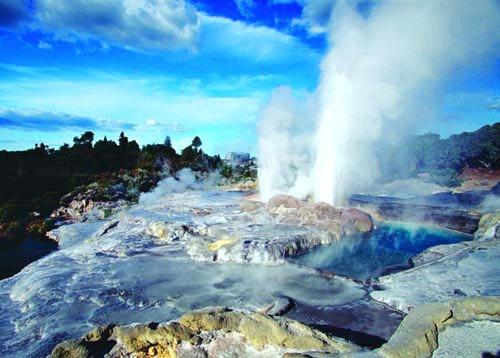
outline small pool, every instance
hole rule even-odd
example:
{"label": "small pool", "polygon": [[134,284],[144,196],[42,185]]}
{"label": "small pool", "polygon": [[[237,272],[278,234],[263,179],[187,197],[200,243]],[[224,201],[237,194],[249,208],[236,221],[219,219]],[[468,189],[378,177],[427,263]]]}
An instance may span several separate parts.
{"label": "small pool", "polygon": [[472,236],[441,229],[414,224],[407,224],[392,223],[388,224],[380,224],[368,237],[354,236],[348,237],[328,245],[318,247],[307,253],[290,260],[303,265],[328,271],[358,279],[365,279],[372,278],[411,267],[409,259],[430,247],[443,244],[449,244],[472,240]]}
{"label": "small pool", "polygon": [[20,238],[19,241],[7,244],[0,248],[0,280],[14,275],[30,263],[37,260],[53,251],[57,249],[57,243],[44,237],[34,235],[24,238]]}

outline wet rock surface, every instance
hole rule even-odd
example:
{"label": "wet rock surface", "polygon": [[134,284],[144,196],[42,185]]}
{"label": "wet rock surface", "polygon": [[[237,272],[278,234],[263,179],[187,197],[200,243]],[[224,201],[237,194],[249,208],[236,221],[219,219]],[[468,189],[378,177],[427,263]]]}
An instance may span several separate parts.
{"label": "wet rock surface", "polygon": [[310,325],[333,335],[345,338],[361,346],[371,348],[378,348],[388,340],[398,327],[404,316],[402,313],[387,306],[366,298],[357,301],[343,305],[329,306],[312,306],[302,302],[296,302],[295,305],[285,316]]}
{"label": "wet rock surface", "polygon": [[[382,197],[366,195],[353,195],[349,200],[349,204],[370,213],[379,220],[398,221],[403,221],[432,224],[445,228],[469,234],[473,234],[478,228],[480,218],[481,214],[474,210],[474,206],[482,202],[486,196],[481,196],[480,199],[469,201],[461,196],[466,194],[451,194],[444,193],[428,197],[406,198]],[[450,199],[448,196],[452,198],[458,196],[463,199]]]}
{"label": "wet rock surface", "polygon": [[441,205],[432,202],[422,204],[421,202],[408,199],[395,198],[364,195],[357,195],[350,198],[349,205],[356,206],[363,210],[372,214],[377,220],[398,221],[403,221],[432,224],[448,229],[457,231],[472,235],[477,229],[481,215],[471,210],[459,207],[446,205]]}
{"label": "wet rock surface", "polygon": [[[217,305],[257,311],[284,297],[313,306],[341,305],[362,299],[367,293],[362,285],[346,278],[325,276],[310,268],[302,267],[283,261],[273,261],[273,265],[227,263],[223,264],[193,260],[188,253],[196,241],[217,252],[224,248],[226,243],[217,240],[231,240],[233,232],[248,233],[263,241],[263,235],[285,238],[289,232],[316,232],[316,239],[327,232],[298,225],[272,224],[277,219],[260,204],[256,213],[246,213],[239,207],[243,194],[235,193],[191,191],[185,193],[170,194],[151,204],[137,205],[113,215],[108,220],[88,221],[62,226],[55,231],[59,239],[59,250],[29,265],[18,274],[0,282],[0,349],[2,356],[40,357],[49,354],[55,345],[66,339],[77,339],[94,327],[115,323],[121,325],[151,322],[167,322],[195,309]],[[281,308],[277,304],[276,313],[280,314]],[[235,336],[233,340],[240,342],[241,337]],[[220,344],[226,345],[228,341],[221,340]]]}
{"label": "wet rock surface", "polygon": [[359,233],[367,233],[373,230],[373,219],[366,213],[357,209],[338,209],[326,203],[307,203],[287,195],[278,195],[270,200],[265,206],[252,203],[243,203],[243,209],[233,211],[222,218],[214,216],[207,216],[206,221],[213,223],[204,230],[195,229],[201,236],[193,236],[188,242],[188,254],[195,260],[211,262],[215,261],[222,262],[282,263],[286,257],[303,253],[314,247],[327,244],[340,239],[344,236]]}
{"label": "wet rock surface", "polygon": [[500,240],[496,239],[488,241],[472,241],[431,248],[412,260],[417,266],[412,269],[381,277],[378,280],[379,289],[370,293],[373,298],[404,312],[409,312],[412,308],[425,303],[444,301],[463,296],[487,296],[500,295],[500,267],[498,263],[500,259]]}
{"label": "wet rock surface", "polygon": [[387,194],[379,196],[369,195],[354,195],[350,197],[348,204],[362,209],[370,213],[378,220],[393,220],[433,224],[445,228],[473,235],[481,225],[480,220],[483,214],[489,214],[489,218],[495,214],[498,223],[498,213],[494,214],[500,196],[500,182],[483,189],[468,190],[457,192],[443,191],[428,195],[417,194],[407,197]]}
{"label": "wet rock surface", "polygon": [[295,307],[295,302],[288,298],[280,298],[268,306],[261,310],[262,313],[272,316],[281,316],[285,314]]}
{"label": "wet rock surface", "polygon": [[[60,227],[52,232],[59,241],[59,250],[30,265],[18,274],[0,282],[0,350],[3,356],[41,357],[52,353],[56,356],[102,356],[104,352],[112,356],[220,356],[217,352],[229,352],[236,356],[320,356],[333,353],[382,354],[403,316],[421,304],[470,296],[498,294],[498,261],[500,250],[497,239],[461,243],[423,253],[417,267],[406,271],[361,282],[288,262],[285,258],[340,239],[350,233],[369,233],[374,226],[371,217],[362,211],[335,208],[323,203],[305,203],[289,197],[276,198],[272,203],[241,204],[244,194],[198,191],[164,195],[153,203],[137,205],[113,215],[106,220],[86,221]],[[210,313],[195,311],[210,306],[235,307]],[[454,314],[472,319],[477,316],[454,306]],[[374,349],[381,346],[380,351],[365,352],[365,348]],[[331,336],[342,336],[351,343]]]}

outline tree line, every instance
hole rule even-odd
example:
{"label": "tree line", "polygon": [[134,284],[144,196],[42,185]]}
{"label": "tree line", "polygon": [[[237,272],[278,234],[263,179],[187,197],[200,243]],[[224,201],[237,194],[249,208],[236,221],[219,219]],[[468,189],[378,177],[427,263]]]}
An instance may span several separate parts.
{"label": "tree line", "polygon": [[500,122],[492,125],[486,125],[473,132],[465,132],[453,135],[447,138],[442,138],[437,134],[430,133],[412,136],[405,145],[396,147],[381,146],[378,155],[381,162],[382,172],[386,179],[413,177],[425,173],[429,174],[431,180],[439,184],[451,186],[456,186],[460,184],[459,174],[466,168],[482,169],[486,171],[500,170]]}
{"label": "tree line", "polygon": [[10,224],[16,223],[16,228],[26,221],[31,212],[37,212],[42,217],[47,217],[59,204],[60,198],[65,194],[73,191],[76,187],[94,182],[108,173],[116,173],[122,171],[146,170],[155,173],[161,170],[167,170],[173,173],[183,168],[190,168],[195,171],[205,172],[217,169],[223,164],[219,155],[211,156],[203,152],[201,139],[196,135],[191,144],[184,148],[178,153],[172,146],[170,137],[167,136],[163,144],[151,144],[140,147],[136,140],[131,140],[122,132],[116,141],[105,138],[95,141],[95,134],[89,130],[73,139],[72,145],[64,144],[59,149],[51,148],[43,143],[36,144],[34,148],[23,151],[0,151],[0,219],[0,232],[11,229]]}

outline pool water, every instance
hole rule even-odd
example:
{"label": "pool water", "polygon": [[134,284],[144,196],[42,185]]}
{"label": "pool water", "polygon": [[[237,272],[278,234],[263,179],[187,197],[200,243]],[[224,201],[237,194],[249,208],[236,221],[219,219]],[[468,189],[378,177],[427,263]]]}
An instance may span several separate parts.
{"label": "pool water", "polygon": [[369,236],[351,236],[328,245],[318,247],[303,255],[291,259],[291,261],[307,266],[324,270],[362,280],[379,276],[411,267],[409,259],[430,247],[438,245],[455,243],[472,240],[472,236],[441,229],[413,224],[390,223],[392,224],[379,224]]}
{"label": "pool water", "polygon": [[44,237],[36,236],[30,236],[10,244],[5,244],[0,250],[0,280],[12,276],[17,273],[23,268],[32,262],[37,260],[53,251],[57,249],[57,243]]}

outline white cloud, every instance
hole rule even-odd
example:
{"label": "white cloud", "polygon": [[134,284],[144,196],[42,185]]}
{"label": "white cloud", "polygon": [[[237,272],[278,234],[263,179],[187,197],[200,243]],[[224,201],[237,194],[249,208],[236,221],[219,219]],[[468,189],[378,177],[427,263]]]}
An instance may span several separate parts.
{"label": "white cloud", "polygon": [[[227,61],[229,65],[234,66],[236,61],[244,60],[252,64],[283,65],[302,63],[306,61],[317,63],[318,54],[299,39],[295,37],[266,26],[255,25],[218,16],[211,16],[198,11],[185,0],[76,0],[69,2],[62,0],[39,0],[35,15],[37,22],[34,26],[38,27],[47,34],[52,34],[55,39],[86,44],[88,50],[96,49],[106,49],[108,44],[140,51],[160,51],[184,48],[192,50],[194,55],[201,58],[205,57],[210,60]],[[255,5],[254,0],[236,0],[242,12],[247,14]],[[39,44],[41,48],[48,49],[47,37]]]}
{"label": "white cloud", "polygon": [[[258,111],[265,99],[265,93],[254,92],[250,93],[240,93],[230,97],[231,88],[224,89],[227,94],[212,95],[203,91],[203,87],[195,88],[187,93],[179,92],[178,88],[184,86],[181,79],[163,78],[159,76],[152,77],[134,78],[123,75],[114,75],[93,73],[78,79],[62,80],[49,73],[39,73],[33,72],[29,78],[19,73],[19,81],[15,81],[11,78],[0,79],[0,106],[20,108],[34,108],[53,113],[66,113],[73,116],[83,116],[91,118],[108,118],[133,123],[138,131],[148,131],[144,134],[151,137],[164,136],[166,132],[185,132],[191,129],[224,126],[253,125]],[[147,125],[147,118],[158,122],[158,127]],[[141,132],[140,139],[148,141],[149,137],[142,138]],[[14,85],[17,91],[11,90]],[[207,87],[213,86],[208,82]]]}
{"label": "white cloud", "polygon": [[[250,62],[255,63],[263,63],[271,65],[280,64],[290,65],[291,64],[304,63],[304,65],[310,65],[310,61],[317,63],[318,57],[317,53],[295,37],[264,26],[250,25],[240,21],[234,21],[226,18],[214,16],[208,16],[203,14],[200,15],[202,23],[202,32],[200,53],[217,57],[220,61],[232,61],[235,59],[245,59]],[[229,65],[233,64],[228,62]]]}
{"label": "white cloud", "polygon": [[305,24],[308,30],[311,34],[315,34],[324,33],[327,29],[329,21],[331,16],[332,10],[336,1],[334,0],[312,0],[307,2],[304,6],[301,19]]}
{"label": "white cloud", "polygon": [[274,0],[274,4],[280,4],[297,3],[303,7],[301,17],[292,19],[292,26],[304,27],[310,35],[314,36],[326,33],[328,29],[329,20],[337,0],[312,0],[308,1],[302,0]]}
{"label": "white cloud", "polygon": [[248,18],[252,16],[253,14],[253,9],[255,8],[256,4],[254,0],[234,0],[235,3],[239,11],[243,16]]}
{"label": "white cloud", "polygon": [[[292,20],[292,25],[303,27],[312,35],[324,34],[327,30],[328,25],[332,12],[337,0],[270,0],[274,5],[289,4],[295,3],[303,7],[302,13],[300,18],[296,18]],[[355,3],[362,0],[353,0],[350,2]]]}
{"label": "white cloud", "polygon": [[32,131],[53,132],[70,129],[89,130],[93,130],[98,129],[103,130],[120,128],[125,129],[133,129],[134,125],[124,122],[107,119],[71,115],[66,113],[42,111],[37,110],[15,109],[0,108],[0,127],[6,129],[18,129]]}
{"label": "white cloud", "polygon": [[45,50],[50,50],[52,49],[52,45],[44,41],[40,40],[37,47],[40,49]]}
{"label": "white cloud", "polygon": [[146,121],[146,125],[151,126],[157,126],[159,125],[158,121],[152,118],[151,118]]}
{"label": "white cloud", "polygon": [[[59,125],[61,129],[56,133],[39,131],[38,141],[62,144],[84,129],[95,128],[96,137],[115,137],[124,127],[116,124],[130,124],[126,130],[127,137],[137,139],[141,145],[149,143],[162,143],[166,135],[171,135],[174,148],[182,148],[188,144],[196,134],[204,141],[203,150],[212,153],[230,150],[252,150],[255,137],[254,131],[255,119],[266,98],[266,93],[240,93],[232,97],[228,95],[214,95],[201,91],[194,90],[188,94],[180,93],[177,88],[171,86],[171,79],[158,77],[140,79],[123,76],[104,74],[93,74],[77,79],[73,78],[65,80],[55,78],[50,75],[36,73],[29,78],[19,74],[20,82],[12,82],[12,78],[0,78],[0,107],[8,107],[19,111],[24,108],[41,109],[32,113],[63,113],[69,117],[88,118],[108,118],[95,123],[82,121],[70,126]],[[5,139],[17,139],[25,137],[27,129],[10,121],[0,131],[0,143]],[[239,138],[246,143],[244,147],[238,147],[232,142],[232,138]],[[146,124],[147,119],[155,119],[159,126],[150,126]],[[175,81],[181,86],[182,78]],[[36,124],[31,122],[29,127],[34,128]],[[45,123],[53,125],[48,118]],[[16,148],[24,148],[20,143]],[[17,91],[11,91],[14,85]]]}
{"label": "white cloud", "polygon": [[144,122],[138,124],[134,126],[134,130],[138,132],[144,132],[155,133],[159,132],[164,133],[176,133],[178,134],[189,131],[191,128],[176,122],[174,118],[161,118],[159,121],[153,118],[149,118]]}
{"label": "white cloud", "polygon": [[39,0],[37,10],[37,16],[44,28],[50,32],[55,31],[57,36],[64,38],[94,38],[138,50],[162,50],[180,48],[195,48],[199,29],[199,19],[195,8],[183,0],[74,0],[70,1],[60,0]]}
{"label": "white cloud", "polygon": [[487,105],[486,109],[494,111],[499,111],[500,113],[500,97],[494,97],[496,98],[492,98]]}
{"label": "white cloud", "polygon": [[[0,63],[0,70],[11,72],[8,77],[0,78],[0,105],[21,108],[35,108],[45,111],[66,113],[94,118],[101,117],[130,122],[135,125],[134,131],[128,131],[129,137],[139,139],[141,143],[162,142],[166,134],[181,133],[188,138],[195,134],[207,139],[207,145],[229,148],[230,137],[240,137],[246,144],[245,150],[251,150],[255,139],[255,122],[257,115],[272,87],[285,83],[303,88],[305,82],[314,83],[319,54],[296,38],[268,27],[245,24],[244,22],[198,13],[200,25],[200,45],[195,52],[183,53],[178,56],[160,55],[154,61],[171,64],[171,73],[160,74],[153,65],[151,77],[140,70],[122,74],[92,71],[85,67],[33,68]],[[92,28],[93,37],[111,37],[109,24],[117,24],[112,14],[110,20],[100,19],[103,28]],[[181,62],[194,67],[188,76],[175,74]],[[68,25],[74,29],[71,36],[89,36],[87,32],[75,33],[82,26],[77,22]],[[158,122],[158,126],[147,125],[148,118]],[[228,133],[224,142],[219,143],[221,133]],[[116,6],[117,0],[112,0],[109,6]],[[59,30],[60,37],[65,31]],[[240,149],[234,144],[233,150]]]}
{"label": "white cloud", "polygon": [[16,75],[26,75],[24,76],[38,75],[44,73],[57,73],[57,69],[54,67],[36,67],[22,66],[9,63],[4,63],[0,62],[0,70],[6,71]]}

